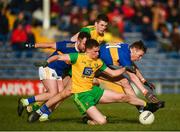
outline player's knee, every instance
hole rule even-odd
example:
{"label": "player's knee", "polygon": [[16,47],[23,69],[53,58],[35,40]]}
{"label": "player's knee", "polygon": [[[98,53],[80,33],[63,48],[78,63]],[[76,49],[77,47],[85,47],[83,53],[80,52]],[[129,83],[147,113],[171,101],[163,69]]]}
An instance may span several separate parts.
{"label": "player's knee", "polygon": [[58,93],[56,92],[52,92],[49,94],[49,98],[50,98],[56,95]]}
{"label": "player's knee", "polygon": [[71,94],[72,94],[70,89],[65,89],[67,90],[64,90],[63,94],[63,98],[65,98],[71,96]]}
{"label": "player's knee", "polygon": [[103,125],[107,123],[106,117],[105,119],[104,117],[102,118],[97,121],[96,121],[99,125]]}
{"label": "player's knee", "polygon": [[65,91],[65,95],[68,96],[72,95],[71,94],[71,90],[69,89]]}
{"label": "player's knee", "polygon": [[49,92],[49,98],[50,98],[56,95],[58,92],[57,90],[53,90]]}

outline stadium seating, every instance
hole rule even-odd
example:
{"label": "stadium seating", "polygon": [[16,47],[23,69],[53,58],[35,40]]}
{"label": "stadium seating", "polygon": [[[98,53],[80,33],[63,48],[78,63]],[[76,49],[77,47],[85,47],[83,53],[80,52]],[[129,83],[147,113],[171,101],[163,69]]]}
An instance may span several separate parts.
{"label": "stadium seating", "polygon": [[[158,88],[158,90],[156,91],[160,91],[165,90],[162,92],[180,92],[180,66],[179,68],[180,63],[179,59],[169,58],[166,53],[159,53],[157,48],[149,48],[146,55],[144,57],[141,61],[137,63],[138,66],[142,72],[145,77],[149,80],[155,83]],[[15,58],[14,54],[15,54],[13,50],[12,52],[11,46],[2,47],[0,49],[0,79],[38,79],[38,68],[34,67],[33,63],[39,60],[45,60],[48,55],[47,53],[37,50],[33,51],[33,57],[31,58],[26,58],[24,53],[21,58]],[[128,36],[128,40],[129,42],[133,42],[136,37],[136,40],[141,39],[141,38],[140,34],[133,33],[133,35],[125,34]],[[166,89],[171,89],[172,91],[168,90]]]}

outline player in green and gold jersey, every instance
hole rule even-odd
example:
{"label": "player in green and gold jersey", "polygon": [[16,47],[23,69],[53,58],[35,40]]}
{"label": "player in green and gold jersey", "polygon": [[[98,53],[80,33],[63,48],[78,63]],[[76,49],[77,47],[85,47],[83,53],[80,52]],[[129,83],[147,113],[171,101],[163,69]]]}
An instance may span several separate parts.
{"label": "player in green and gold jersey", "polygon": [[[93,39],[97,40],[100,45],[104,40],[105,42],[105,32],[107,28],[109,20],[107,16],[104,14],[99,14],[97,17],[97,18],[94,25],[90,25],[86,27],[84,27],[79,31],[82,32],[86,32],[90,34],[92,39]],[[75,34],[71,39],[72,41],[76,41],[77,39],[77,37],[79,33]]]}

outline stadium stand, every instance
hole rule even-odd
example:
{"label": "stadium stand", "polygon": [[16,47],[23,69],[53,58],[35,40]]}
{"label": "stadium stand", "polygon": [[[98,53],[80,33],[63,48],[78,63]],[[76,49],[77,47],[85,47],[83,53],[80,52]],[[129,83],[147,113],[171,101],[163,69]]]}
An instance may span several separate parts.
{"label": "stadium stand", "polygon": [[[25,18],[21,19],[32,26],[32,31],[34,34],[37,42],[49,42],[47,36],[54,39],[53,41],[57,41],[66,40],[70,37],[72,28],[75,30],[72,33],[79,31],[79,28],[93,24],[98,13],[103,12],[107,14],[110,19],[110,25],[115,25],[111,27],[111,32],[114,32],[120,40],[125,39],[126,42],[131,43],[135,41],[144,39],[144,41],[149,48],[147,53],[144,57],[141,62],[137,64],[147,79],[155,83],[157,88],[157,93],[180,93],[180,55],[179,48],[172,47],[171,43],[166,44],[165,41],[161,42],[160,39],[171,41],[172,29],[175,23],[180,28],[179,13],[175,14],[171,14],[171,9],[179,10],[179,1],[175,0],[172,4],[166,1],[156,1],[154,0],[150,2],[148,0],[142,1],[110,1],[90,1],[81,11],[81,3],[77,3],[72,0],[68,0],[64,1],[58,0],[58,3],[51,3],[51,28],[47,31],[42,31],[42,24],[41,15],[34,16],[38,11],[42,12],[42,0],[30,1],[21,0],[24,2],[20,4],[18,0],[11,1],[1,1],[0,5],[2,13],[2,17],[4,17],[4,10],[9,22],[9,35],[10,35],[19,12],[23,11],[25,14]],[[12,47],[9,43],[9,39],[4,45],[0,39],[0,79],[38,79],[38,71],[33,65],[34,62],[45,59],[47,57],[47,53],[37,50],[33,51],[32,57],[26,57],[25,51],[22,51],[23,53],[21,58],[16,58]],[[72,22],[73,19],[78,19],[78,27],[75,23],[73,28],[73,23]],[[73,10],[77,10],[78,14],[74,14]],[[173,6],[173,8],[169,7]],[[110,6],[103,6],[108,5]]]}

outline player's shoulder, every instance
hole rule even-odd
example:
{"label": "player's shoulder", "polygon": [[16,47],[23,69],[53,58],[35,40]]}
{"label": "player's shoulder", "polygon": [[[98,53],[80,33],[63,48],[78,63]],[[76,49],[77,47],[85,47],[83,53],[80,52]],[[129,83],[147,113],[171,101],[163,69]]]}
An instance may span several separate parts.
{"label": "player's shoulder", "polygon": [[95,30],[95,26],[93,25],[89,25],[85,27],[83,27],[88,29],[91,30]]}
{"label": "player's shoulder", "polygon": [[74,41],[64,40],[65,41],[59,41],[55,43],[57,44],[75,44],[75,42]]}
{"label": "player's shoulder", "polygon": [[112,48],[121,48],[121,46],[125,47],[129,47],[129,44],[124,42],[107,42],[109,43],[102,44],[101,47]]}

